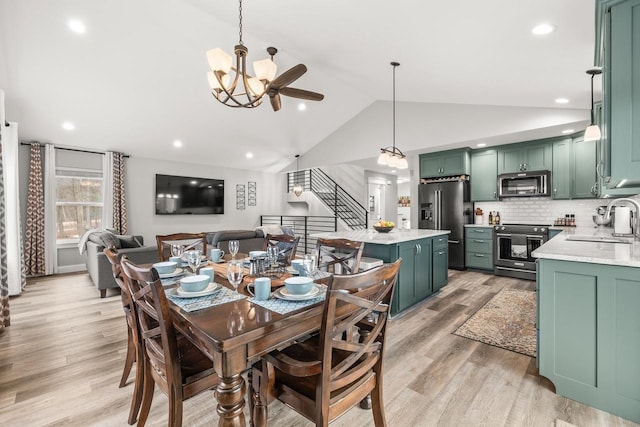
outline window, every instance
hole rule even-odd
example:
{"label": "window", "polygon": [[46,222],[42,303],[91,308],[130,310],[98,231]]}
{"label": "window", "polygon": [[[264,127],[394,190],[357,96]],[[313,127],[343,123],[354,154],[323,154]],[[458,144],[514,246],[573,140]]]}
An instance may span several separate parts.
{"label": "window", "polygon": [[90,229],[102,227],[103,195],[102,188],[103,184],[102,171],[57,166],[56,171],[56,207],[57,229],[57,243],[64,243],[77,242],[84,232]]}

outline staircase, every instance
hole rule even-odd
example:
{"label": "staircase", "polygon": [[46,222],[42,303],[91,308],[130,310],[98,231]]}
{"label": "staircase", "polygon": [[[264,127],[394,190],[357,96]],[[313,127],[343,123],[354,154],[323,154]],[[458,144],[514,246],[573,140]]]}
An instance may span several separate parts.
{"label": "staircase", "polygon": [[333,211],[334,215],[350,228],[355,230],[367,228],[368,216],[368,211],[355,199],[341,187],[335,181],[319,168],[314,168],[288,173],[288,192],[293,192],[293,188],[296,183],[300,183],[305,191],[312,191],[327,207]]}

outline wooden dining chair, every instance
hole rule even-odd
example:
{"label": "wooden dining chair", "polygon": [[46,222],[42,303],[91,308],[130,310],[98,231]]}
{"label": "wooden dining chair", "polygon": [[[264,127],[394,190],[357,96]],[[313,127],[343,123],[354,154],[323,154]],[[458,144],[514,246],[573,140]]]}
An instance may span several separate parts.
{"label": "wooden dining chair", "polygon": [[295,257],[300,237],[293,236],[288,234],[276,234],[278,235],[267,234],[265,237],[263,248],[266,251],[269,246],[277,246],[279,249],[279,259],[283,259],[286,265],[291,265],[291,262]]}
{"label": "wooden dining chair", "polygon": [[144,354],[140,344],[137,315],[128,286],[124,283],[119,255],[115,247],[111,246],[103,251],[107,258],[111,264],[114,280],[119,287],[121,292],[121,299],[127,325],[127,350],[124,367],[119,386],[120,388],[124,387],[129,376],[134,362],[136,363],[136,367],[133,394],[128,419],[130,425],[136,423],[142,399],[143,389]]}
{"label": "wooden dining chair", "polygon": [[184,245],[186,250],[198,248],[201,250],[203,255],[208,255],[206,251],[206,233],[173,233],[175,234],[163,235],[156,235],[159,258],[160,261],[167,261],[171,255],[170,246],[175,243]]}
{"label": "wooden dining chair", "polygon": [[[330,278],[323,310],[320,333],[307,340],[267,354],[252,369],[252,397],[250,402],[253,425],[262,426],[267,422],[267,403],[274,399],[278,399],[319,426],[326,425],[371,394],[374,423],[378,427],[386,425],[383,401],[383,360],[387,319],[401,261],[401,259],[392,264],[386,264],[354,275],[335,275]],[[344,332],[355,327],[360,332],[358,337]]]}
{"label": "wooden dining chair", "polygon": [[220,380],[213,367],[213,361],[183,336],[174,329],[172,313],[162,285],[156,270],[138,267],[123,256],[121,261],[123,277],[130,290],[138,315],[138,324],[144,347],[144,392],[137,426],[145,426],[154,394],[155,383],[167,395],[169,402],[168,426],[182,426],[183,401],[217,385]]}
{"label": "wooden dining chair", "polygon": [[330,239],[318,238],[316,245],[316,255],[319,270],[331,273],[350,274],[357,273],[364,248],[364,243],[353,241],[346,239]]}

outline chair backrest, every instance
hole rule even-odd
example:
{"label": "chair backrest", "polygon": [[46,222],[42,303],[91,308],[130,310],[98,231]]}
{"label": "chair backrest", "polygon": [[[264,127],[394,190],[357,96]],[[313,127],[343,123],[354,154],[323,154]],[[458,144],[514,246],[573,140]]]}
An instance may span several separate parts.
{"label": "chair backrest", "polygon": [[[364,243],[353,241],[346,239],[328,239],[318,238],[316,245],[316,252],[318,267],[319,270],[334,273],[348,274],[357,273],[364,248]],[[336,266],[339,266],[339,271],[336,271]]]}
{"label": "chair backrest", "polygon": [[123,308],[125,309],[125,313],[129,314],[127,310],[134,310],[134,308],[130,293],[128,288],[124,282],[122,275],[121,263],[120,259],[122,255],[118,253],[116,246],[111,246],[104,249],[103,252],[111,264],[114,280],[120,289]]}
{"label": "chair backrest", "polygon": [[[402,260],[400,259],[391,264],[386,264],[363,272],[350,275],[333,275],[329,282],[324,307],[320,336],[320,354],[322,362],[322,383],[321,390],[316,390],[323,402],[322,407],[328,404],[330,392],[356,382],[374,370],[381,374],[386,328],[392,298]],[[354,334],[349,332],[359,328],[360,334],[359,341],[354,341]],[[331,360],[335,350],[339,351],[341,355],[340,360]],[[348,312],[340,313],[346,308]]]}
{"label": "chair backrest", "polygon": [[151,372],[157,384],[167,393],[169,388],[173,387],[177,390],[181,390],[182,382],[177,340],[172,316],[167,298],[157,272],[154,268],[141,268],[129,261],[127,257],[123,255],[121,262],[124,281],[129,288],[133,302],[137,311],[137,316],[140,335],[143,341],[147,359],[151,364]]}
{"label": "chair backrest", "polygon": [[279,249],[279,258],[285,261],[286,265],[290,265],[295,256],[300,238],[286,234],[277,234],[279,235],[266,234],[263,249],[264,250],[271,246],[277,246]]}
{"label": "chair backrest", "polygon": [[173,233],[175,234],[163,235],[156,235],[157,246],[160,261],[166,261],[171,256],[170,247],[173,244],[181,244],[185,246],[185,250],[196,249],[196,248],[201,250],[203,255],[207,255],[206,250],[207,243],[206,242],[206,233]]}

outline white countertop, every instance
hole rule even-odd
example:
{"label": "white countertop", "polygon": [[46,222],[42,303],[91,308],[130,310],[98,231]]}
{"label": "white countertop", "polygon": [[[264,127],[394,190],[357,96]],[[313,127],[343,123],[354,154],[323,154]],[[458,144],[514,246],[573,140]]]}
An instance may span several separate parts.
{"label": "white countertop", "polygon": [[612,228],[576,227],[571,229],[566,228],[559,234],[534,251],[532,255],[537,258],[551,259],[621,266],[640,267],[640,241],[629,238],[632,243],[614,243],[567,240],[567,236],[591,237],[595,238],[602,237],[606,238],[611,237]]}
{"label": "white countertop", "polygon": [[465,224],[464,227],[475,228],[480,228],[478,227],[485,228],[491,228],[495,227],[493,225],[485,224]]}
{"label": "white countertop", "polygon": [[401,230],[395,229],[388,233],[380,233],[372,229],[365,230],[356,230],[331,232],[312,234],[311,237],[318,238],[336,239],[340,238],[369,243],[388,245],[437,236],[450,234],[450,230],[437,230],[417,229]]}

